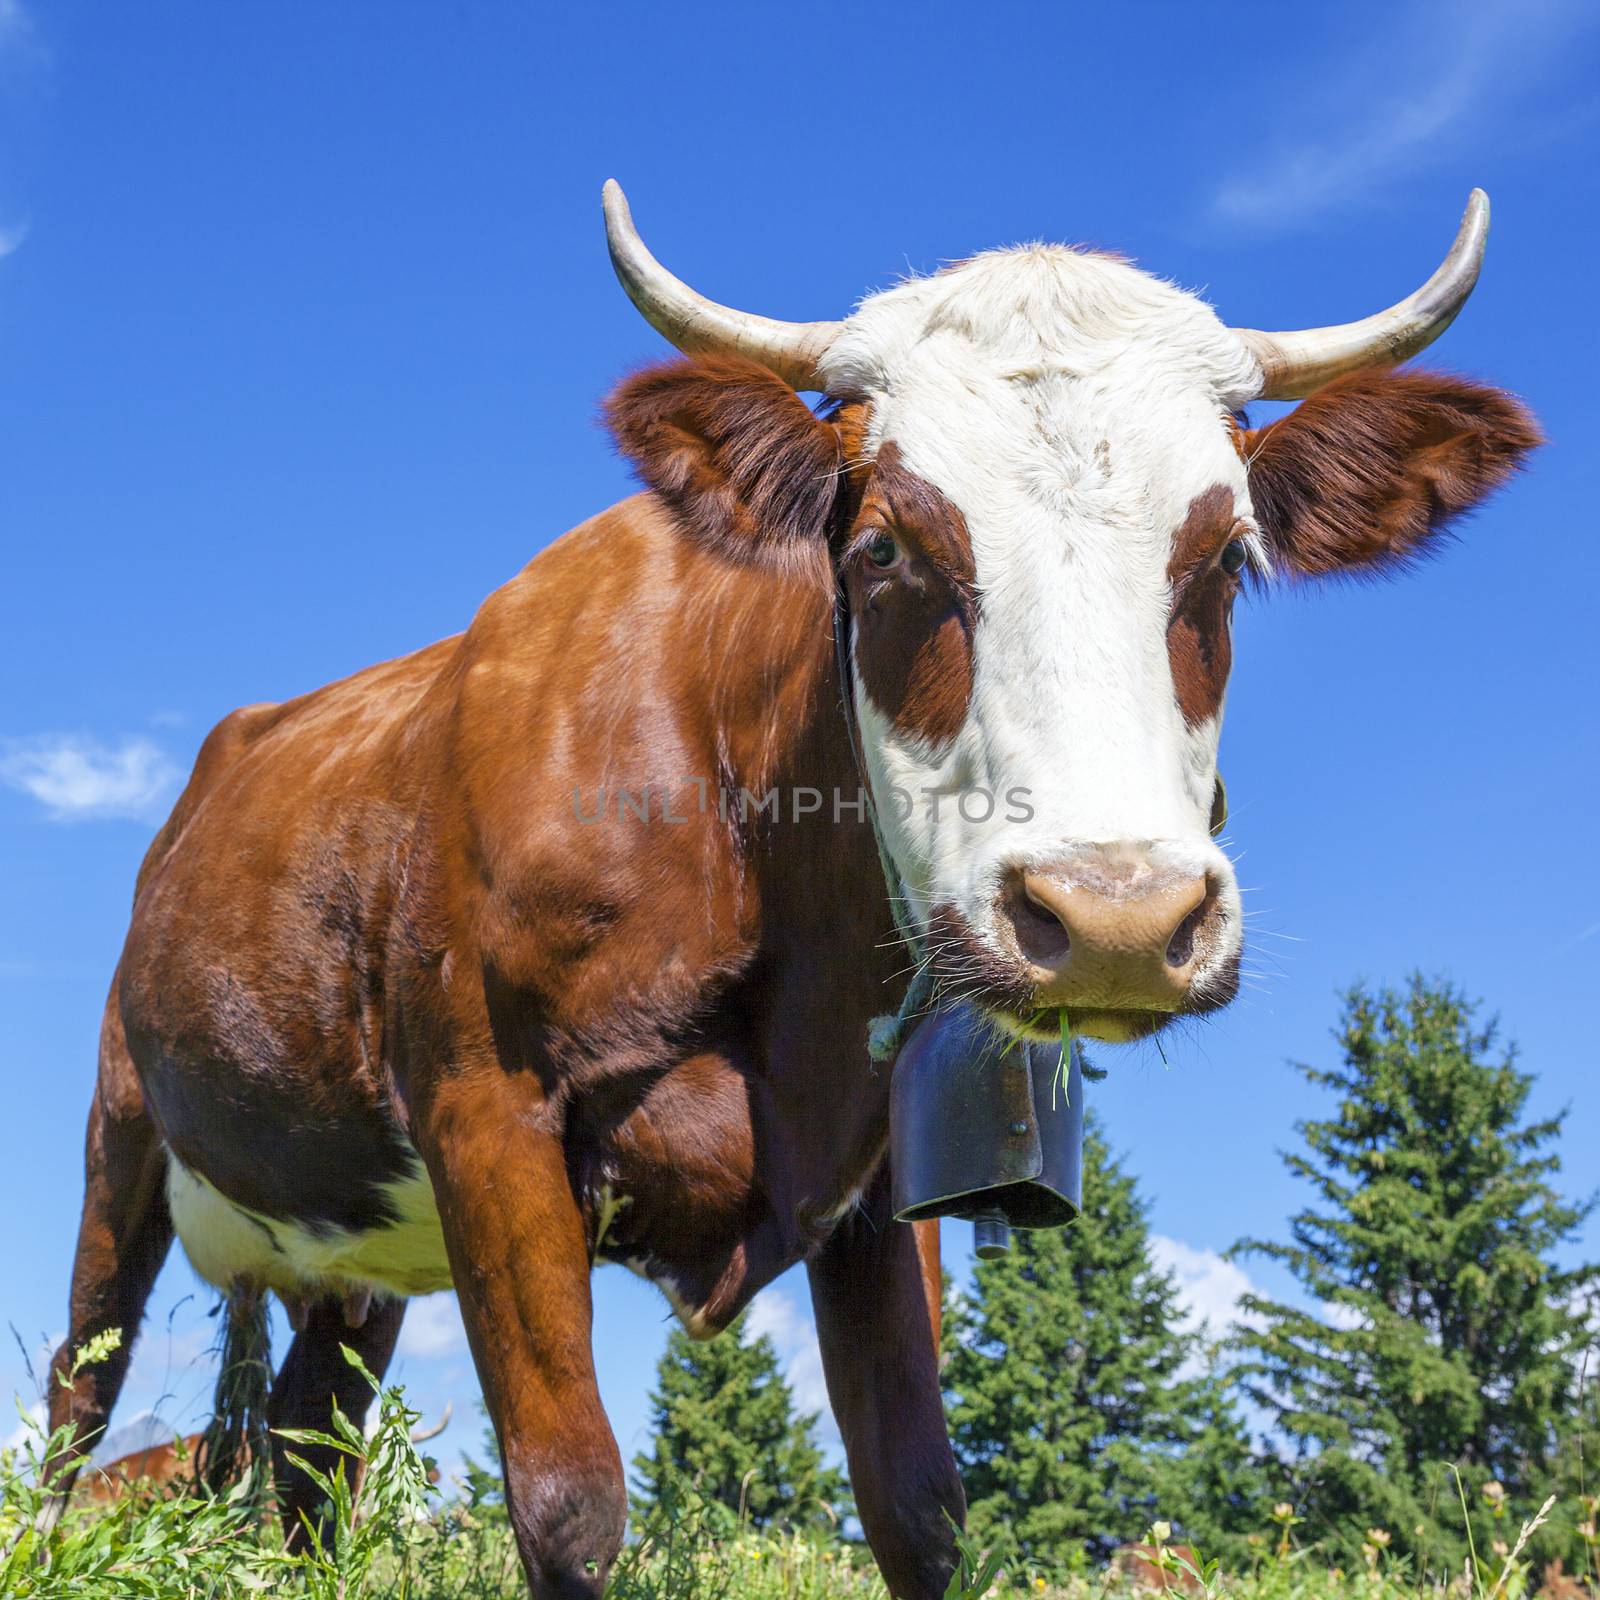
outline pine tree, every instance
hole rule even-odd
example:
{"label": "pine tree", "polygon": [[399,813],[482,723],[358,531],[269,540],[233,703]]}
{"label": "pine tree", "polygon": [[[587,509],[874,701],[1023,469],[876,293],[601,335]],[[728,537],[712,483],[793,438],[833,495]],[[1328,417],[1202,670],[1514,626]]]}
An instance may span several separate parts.
{"label": "pine tree", "polygon": [[[1319,1311],[1262,1298],[1248,1303],[1265,1321],[1238,1338],[1245,1390],[1274,1416],[1291,1449],[1280,1490],[1306,1519],[1306,1533],[1351,1560],[1367,1526],[1383,1526],[1402,1550],[1437,1572],[1458,1571],[1465,1547],[1452,1463],[1462,1473],[1482,1550],[1505,1533],[1503,1506],[1529,1513],[1551,1492],[1564,1428],[1576,1416],[1579,1357],[1587,1339],[1585,1299],[1598,1282],[1595,1266],[1561,1270],[1552,1260],[1593,1207],[1565,1202],[1551,1184],[1560,1164],[1552,1149],[1565,1116],[1524,1122],[1532,1079],[1456,989],[1414,977],[1404,992],[1351,990],[1337,1034],[1343,1060],[1336,1068],[1298,1067],[1308,1081],[1338,1097],[1329,1117],[1299,1124],[1305,1150],[1284,1155],[1289,1169],[1311,1186],[1315,1200],[1291,1219],[1288,1243],[1243,1240],[1238,1250],[1260,1253],[1288,1267]],[[1570,1553],[1573,1515],[1559,1515],[1543,1537],[1542,1554]]]}
{"label": "pine tree", "polygon": [[[945,1375],[952,1435],[969,1498],[969,1523],[978,1542],[1005,1541],[1033,1566],[1060,1572],[1144,1536],[1153,1520],[1165,1519],[1208,1551],[1240,1524],[1240,1508],[1253,1498],[1247,1442],[1214,1372],[1190,1375],[1202,1355],[1199,1336],[1182,1331],[1175,1283],[1149,1261],[1146,1213],[1131,1177],[1119,1168],[1091,1116],[1084,1147],[1084,1216],[1069,1229],[1016,1233],[1008,1256],[976,1265],[972,1296],[956,1300]],[[1212,1479],[1200,1459],[1183,1453],[1203,1435],[1211,1448]]]}
{"label": "pine tree", "polygon": [[1193,1385],[1186,1417],[1190,1432],[1183,1450],[1173,1465],[1171,1481],[1161,1492],[1161,1509],[1201,1554],[1235,1562],[1249,1554],[1248,1536],[1266,1526],[1269,1504],[1269,1481],[1263,1462],[1253,1447],[1237,1403],[1235,1377],[1226,1359],[1223,1341],[1204,1345],[1200,1380]]}
{"label": "pine tree", "polygon": [[817,1414],[798,1414],[769,1337],[748,1338],[743,1315],[717,1338],[698,1342],[675,1328],[658,1365],[656,1387],[650,1398],[654,1431],[652,1451],[634,1457],[635,1511],[640,1515],[669,1487],[691,1486],[710,1505],[713,1519],[727,1529],[742,1517],[752,1527],[817,1525],[837,1521],[849,1498],[843,1474],[826,1466],[816,1439]]}

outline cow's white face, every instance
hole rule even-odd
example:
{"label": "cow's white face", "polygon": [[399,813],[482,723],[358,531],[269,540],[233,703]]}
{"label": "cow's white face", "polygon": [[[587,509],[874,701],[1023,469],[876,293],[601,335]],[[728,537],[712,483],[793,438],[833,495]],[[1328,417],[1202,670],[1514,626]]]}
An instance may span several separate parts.
{"label": "cow's white face", "polygon": [[1238,562],[1265,563],[1231,413],[1260,383],[1254,359],[1204,304],[1121,262],[1057,247],[1033,246],[991,254],[865,300],[830,348],[823,370],[833,390],[868,402],[861,454],[873,461],[845,567],[856,624],[854,657],[863,741],[890,848],[948,986],[971,988],[1018,1025],[1053,1030],[1063,1003],[1083,1030],[1116,1039],[1148,1031],[1173,1011],[1207,1009],[1232,997],[1241,944],[1239,895],[1229,863],[1209,836]]}
{"label": "cow's white face", "polygon": [[[1488,205],[1475,193],[1447,261],[1416,295],[1357,324],[1279,334],[1231,332],[1199,301],[1115,259],[1042,245],[997,252],[867,299],[845,323],[786,325],[716,306],[665,273],[636,239],[619,190],[607,188],[608,233],[620,278],[643,312],[695,358],[638,373],[612,394],[607,414],[620,444],[688,536],[726,562],[804,574],[807,582],[844,584],[853,621],[852,668],[865,753],[890,848],[945,993],[966,993],[1022,1031],[1055,1032],[1063,1008],[1081,1031],[1116,1040],[1150,1032],[1171,1014],[1215,1008],[1233,995],[1243,930],[1231,866],[1209,837],[1235,592],[1246,565],[1309,576],[1401,566],[1507,479],[1540,439],[1536,422],[1511,395],[1464,379],[1389,364],[1442,332],[1469,293],[1482,252]],[[1260,393],[1306,397],[1295,411],[1247,435],[1234,426],[1234,409]],[[822,386],[841,404],[820,418],[794,392]]]}

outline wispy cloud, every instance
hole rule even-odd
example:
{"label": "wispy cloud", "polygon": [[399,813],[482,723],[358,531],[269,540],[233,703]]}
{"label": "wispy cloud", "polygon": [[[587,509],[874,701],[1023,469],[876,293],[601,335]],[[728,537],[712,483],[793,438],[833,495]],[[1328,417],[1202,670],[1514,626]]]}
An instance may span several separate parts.
{"label": "wispy cloud", "polygon": [[[1258,1323],[1260,1319],[1238,1310],[1242,1296],[1261,1292],[1244,1270],[1214,1250],[1159,1235],[1151,1235],[1150,1253],[1153,1264],[1176,1279],[1183,1326],[1186,1330],[1206,1329],[1212,1338],[1220,1338],[1237,1325]],[[810,1309],[784,1289],[773,1287],[762,1291],[751,1304],[747,1322],[749,1337],[768,1336],[774,1345],[799,1410],[819,1413],[822,1438],[837,1445],[840,1435],[828,1399],[820,1349]]]}
{"label": "wispy cloud", "polygon": [[1369,1326],[1369,1318],[1354,1306],[1342,1301],[1326,1301],[1321,1303],[1318,1312],[1323,1322],[1335,1329],[1351,1331]]}
{"label": "wispy cloud", "polygon": [[0,0],[0,49],[28,42],[32,39],[32,24],[29,15],[19,0]]}
{"label": "wispy cloud", "polygon": [[4,1440],[1,1448],[18,1451],[31,1442],[36,1450],[41,1450],[46,1434],[46,1405],[41,1399],[25,1406],[19,1401],[17,1405],[19,1420]]}
{"label": "wispy cloud", "polygon": [[18,0],[0,0],[0,76],[15,85],[20,76],[49,67],[50,53],[29,9]]}
{"label": "wispy cloud", "polygon": [[1257,153],[1248,170],[1230,175],[1211,197],[1209,209],[1215,220],[1255,228],[1295,227],[1321,214],[1362,201],[1476,147],[1503,144],[1511,128],[1519,139],[1537,137],[1541,127],[1572,120],[1577,105],[1544,92],[1567,61],[1568,48],[1579,35],[1596,29],[1597,15],[1586,0],[1510,0],[1469,6],[1428,0],[1407,9],[1341,64],[1320,74],[1316,87],[1280,91],[1284,123],[1327,130]]}
{"label": "wispy cloud", "polygon": [[1213,1338],[1220,1338],[1237,1325],[1252,1325],[1260,1320],[1239,1310],[1239,1301],[1246,1295],[1260,1292],[1243,1268],[1209,1247],[1197,1247],[1163,1235],[1152,1234],[1149,1243],[1150,1258],[1157,1269],[1170,1273],[1176,1281],[1184,1331],[1204,1330]]}
{"label": "wispy cloud", "polygon": [[181,773],[161,748],[146,738],[134,736],[113,744],[78,735],[56,734],[0,741],[0,783],[27,794],[41,804],[52,821],[122,818],[144,821],[157,820]]}
{"label": "wispy cloud", "polygon": [[[1242,1310],[1240,1303],[1246,1295],[1269,1298],[1239,1265],[1211,1248],[1194,1246],[1169,1237],[1152,1234],[1148,1251],[1155,1267],[1171,1274],[1177,1285],[1184,1331],[1203,1331],[1212,1339],[1219,1339],[1237,1328],[1264,1329],[1267,1320],[1262,1313]],[[1345,1302],[1329,1301],[1307,1307],[1330,1327],[1352,1330],[1367,1325],[1365,1316]]]}
{"label": "wispy cloud", "polygon": [[445,1292],[411,1300],[408,1304],[397,1348],[401,1356],[426,1359],[440,1358],[466,1349],[467,1341],[456,1297],[453,1293]]}
{"label": "wispy cloud", "polygon": [[[18,85],[29,83],[48,61],[37,30],[29,13],[19,0],[0,0],[0,92],[8,111]],[[0,221],[0,260],[18,250],[29,234],[31,224],[25,213],[18,220]],[[14,215],[20,210],[11,191],[16,179],[14,160],[6,173],[4,200],[0,208]]]}
{"label": "wispy cloud", "polygon": [[828,1399],[820,1349],[814,1323],[809,1311],[782,1289],[769,1288],[761,1292],[752,1303],[747,1319],[748,1337],[768,1336],[772,1341],[799,1410],[819,1414],[822,1437],[837,1444],[839,1432]]}

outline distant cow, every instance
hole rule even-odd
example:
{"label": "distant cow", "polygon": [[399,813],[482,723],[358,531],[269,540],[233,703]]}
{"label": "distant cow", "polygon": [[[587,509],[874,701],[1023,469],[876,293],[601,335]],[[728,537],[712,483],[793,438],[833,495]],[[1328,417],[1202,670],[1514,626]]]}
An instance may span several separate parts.
{"label": "distant cow", "polygon": [[[78,1494],[94,1503],[109,1504],[133,1490],[161,1490],[193,1483],[203,1435],[197,1433],[160,1442],[121,1456],[108,1463],[88,1469],[78,1482]],[[422,1443],[440,1435],[448,1425],[453,1407],[448,1402],[438,1423],[428,1428],[412,1430],[412,1443]],[[430,1481],[437,1482],[440,1476],[436,1467],[429,1470]]]}
{"label": "distant cow", "polygon": [[[590,1272],[596,1259],[624,1261],[659,1285],[690,1332],[712,1335],[791,1263],[807,1262],[824,1362],[863,1525],[893,1593],[914,1600],[943,1594],[963,1498],[943,1426],[937,1362],[938,1235],[891,1222],[885,1157],[889,1073],[865,1048],[869,1020],[899,1004],[907,970],[859,786],[874,793],[898,894],[943,994],[970,998],[1011,1032],[1055,1037],[1062,1006],[1086,1035],[1125,1041],[1233,996],[1243,934],[1234,873],[1212,836],[1232,605],[1245,581],[1398,567],[1508,476],[1536,441],[1535,423],[1510,396],[1464,379],[1389,367],[1442,332],[1475,282],[1488,214],[1476,195],[1449,259],[1423,290],[1366,323],[1281,334],[1230,330],[1201,301],[1113,257],[1042,244],[996,251],[870,297],[844,322],[791,325],[715,306],[666,273],[645,250],[613,185],[606,212],[617,272],[645,316],[686,354],[622,382],[606,417],[646,490],[561,537],[486,601],[466,632],[288,702],[238,710],[212,732],[139,874],[132,923],[106,1008],[63,1372],[81,1341],[112,1325],[134,1330],[173,1234],[212,1284],[278,1291],[300,1315],[270,1406],[275,1425],[325,1426],[330,1397],[359,1416],[368,1394],[337,1348],[346,1340],[380,1373],[394,1348],[406,1297],[454,1286],[503,1455],[510,1514],[536,1596],[598,1596],[623,1533],[627,1493],[592,1368]],[[53,1421],[102,1426],[126,1371],[127,1348],[53,1396]],[[1251,429],[1239,408],[1258,396],[1309,398],[1290,415]],[[291,1518],[316,1492],[284,1464],[282,1490]]]}
{"label": "distant cow", "polygon": [[109,1504],[131,1492],[139,1490],[161,1490],[193,1481],[195,1456],[202,1437],[199,1433],[156,1443],[121,1456],[110,1462],[87,1469],[76,1485],[79,1497],[100,1504]]}

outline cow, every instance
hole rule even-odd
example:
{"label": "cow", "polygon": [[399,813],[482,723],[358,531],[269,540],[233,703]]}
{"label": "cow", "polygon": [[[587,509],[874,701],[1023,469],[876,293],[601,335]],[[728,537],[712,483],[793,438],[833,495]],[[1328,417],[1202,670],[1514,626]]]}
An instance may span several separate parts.
{"label": "cow", "polygon": [[[198,1479],[198,1464],[205,1447],[205,1436],[199,1432],[167,1439],[124,1454],[100,1466],[92,1467],[76,1485],[80,1497],[96,1504],[109,1505],[134,1492],[163,1494],[192,1487]],[[410,1429],[411,1442],[416,1445],[439,1437],[450,1424],[453,1406],[447,1401],[439,1420],[430,1426]],[[438,1468],[430,1463],[426,1471],[430,1484],[440,1480]],[[248,1468],[250,1458],[247,1446],[240,1466]]]}
{"label": "cow", "polygon": [[[622,380],[603,414],[643,490],[551,542],[455,636],[294,699],[237,710],[213,729],[139,872],[129,933],[110,987],[88,1128],[85,1199],[52,1422],[102,1428],[127,1368],[127,1348],[71,1378],[72,1352],[107,1326],[133,1330],[175,1233],[203,1280],[298,1308],[268,1412],[274,1426],[324,1426],[330,1400],[359,1417],[369,1398],[339,1345],[384,1370],[409,1296],[454,1288],[500,1448],[511,1520],[533,1596],[597,1597],[624,1532],[627,1493],[591,1361],[591,1274],[598,1261],[624,1262],[658,1285],[690,1334],[713,1336],[786,1267],[806,1263],[826,1376],[864,1530],[893,1595],[922,1600],[944,1593],[964,1501],[940,1406],[937,1225],[893,1221],[886,1156],[890,1068],[868,1051],[868,1027],[902,999],[909,967],[891,899],[941,1001],[960,998],[1016,1037],[1055,1037],[1064,1008],[1083,1037],[1122,1042],[1225,1005],[1236,989],[1242,939],[1239,889],[1218,842],[1217,744],[1231,659],[1230,614],[1245,583],[1402,568],[1514,472],[1539,435],[1519,401],[1479,382],[1399,365],[1444,330],[1477,280],[1488,219],[1480,192],[1435,276],[1392,309],[1344,326],[1275,333],[1228,328],[1203,301],[1115,257],[1042,243],[997,250],[869,296],[842,322],[785,323],[709,302],[653,259],[614,183],[603,199],[613,264],[634,305],[681,354]],[[316,1510],[315,1487],[280,1463],[287,1518]],[[1241,413],[1258,396],[1302,403],[1261,427]]]}

